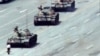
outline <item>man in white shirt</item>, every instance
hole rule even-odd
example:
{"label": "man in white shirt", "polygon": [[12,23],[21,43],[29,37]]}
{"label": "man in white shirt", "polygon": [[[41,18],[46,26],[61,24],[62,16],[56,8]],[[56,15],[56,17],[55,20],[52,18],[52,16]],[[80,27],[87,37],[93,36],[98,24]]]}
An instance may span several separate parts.
{"label": "man in white shirt", "polygon": [[11,45],[9,44],[7,44],[7,53],[10,54]]}

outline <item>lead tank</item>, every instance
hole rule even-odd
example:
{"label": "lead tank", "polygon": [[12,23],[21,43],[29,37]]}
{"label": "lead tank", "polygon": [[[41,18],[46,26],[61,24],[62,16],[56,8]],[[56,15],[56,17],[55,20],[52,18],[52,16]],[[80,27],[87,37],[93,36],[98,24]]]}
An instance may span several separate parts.
{"label": "lead tank", "polygon": [[13,47],[22,46],[31,47],[31,46],[36,44],[37,42],[37,34],[30,33],[29,35],[26,35],[22,33],[18,33],[22,36],[18,37],[19,36],[13,36],[10,38],[8,38],[7,43],[8,44],[12,45],[10,46]]}

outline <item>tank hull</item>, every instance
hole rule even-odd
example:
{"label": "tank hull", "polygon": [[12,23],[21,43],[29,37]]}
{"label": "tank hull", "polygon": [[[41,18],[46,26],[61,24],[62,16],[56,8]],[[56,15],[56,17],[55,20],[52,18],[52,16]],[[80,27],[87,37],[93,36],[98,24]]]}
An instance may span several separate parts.
{"label": "tank hull", "polygon": [[42,17],[36,16],[34,18],[34,25],[57,25],[55,24],[59,23],[59,14],[57,12],[55,15],[51,16],[40,16]]}
{"label": "tank hull", "polygon": [[67,11],[69,8],[74,9],[75,9],[75,1],[68,2],[66,1],[67,2],[57,3],[52,3],[52,6],[51,6],[54,11],[58,12],[63,11]]}
{"label": "tank hull", "polygon": [[20,38],[12,38],[8,39],[7,44],[10,44],[12,48],[13,47],[18,47],[22,46],[31,47],[31,46],[36,44],[37,42],[37,35],[35,33],[34,35],[26,37],[27,38],[18,39]]}

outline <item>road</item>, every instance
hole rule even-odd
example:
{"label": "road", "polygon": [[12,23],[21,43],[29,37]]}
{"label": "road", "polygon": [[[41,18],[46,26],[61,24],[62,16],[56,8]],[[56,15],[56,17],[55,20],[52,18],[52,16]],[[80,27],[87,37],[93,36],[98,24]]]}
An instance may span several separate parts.
{"label": "road", "polygon": [[[99,45],[100,39],[100,37],[99,39],[100,33],[100,0],[95,0],[97,1],[91,0],[77,0],[76,3],[76,10],[72,12],[61,12],[60,15],[60,19],[61,23],[59,25],[55,26],[34,26],[33,23],[34,16],[37,12],[38,11],[37,8],[41,3],[46,6],[50,5],[50,2],[53,2],[53,0],[42,0],[44,1],[38,0],[16,0],[10,3],[4,4],[0,4],[0,38],[0,56],[96,56],[100,56],[100,48],[99,50],[100,44]],[[38,34],[38,45],[32,48],[15,48],[11,49],[11,54],[9,55],[6,52],[6,45],[7,39],[11,37],[12,35],[13,29],[17,24],[21,30],[26,28],[26,18],[28,21],[28,28],[34,33]]]}

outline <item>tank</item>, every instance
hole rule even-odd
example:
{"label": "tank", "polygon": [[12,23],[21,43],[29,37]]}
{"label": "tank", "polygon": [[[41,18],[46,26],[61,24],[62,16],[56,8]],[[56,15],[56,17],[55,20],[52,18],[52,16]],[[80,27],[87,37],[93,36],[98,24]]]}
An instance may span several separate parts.
{"label": "tank", "polygon": [[32,34],[28,35],[22,35],[22,32],[21,34],[20,32],[21,36],[19,37],[14,36],[10,38],[8,38],[7,43],[8,44],[12,45],[10,46],[12,47],[23,46],[27,47],[31,47],[31,46],[36,44],[37,42],[37,34],[30,33]]}
{"label": "tank", "polygon": [[52,4],[52,8],[56,11],[65,11],[69,8],[74,9],[75,7],[75,0],[57,0],[53,3]]}
{"label": "tank", "polygon": [[34,25],[56,25],[59,21],[59,13],[55,12],[51,7],[44,7],[43,9],[34,16]]}

